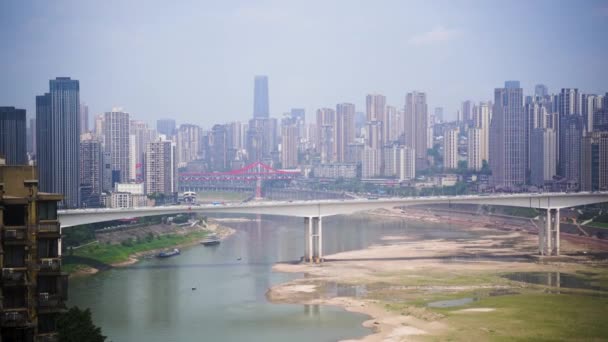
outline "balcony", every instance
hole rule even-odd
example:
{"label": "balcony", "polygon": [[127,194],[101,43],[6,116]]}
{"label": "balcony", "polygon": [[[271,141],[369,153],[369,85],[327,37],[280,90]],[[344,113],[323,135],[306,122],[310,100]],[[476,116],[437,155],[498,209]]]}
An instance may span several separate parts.
{"label": "balcony", "polygon": [[28,284],[27,279],[27,268],[2,268],[2,282],[4,286],[23,286]]}
{"label": "balcony", "polygon": [[41,237],[45,236],[54,237],[59,237],[60,231],[60,225],[59,221],[55,220],[40,220],[38,226],[38,232]]}
{"label": "balcony", "polygon": [[2,229],[2,233],[3,239],[6,244],[22,244],[27,242],[27,226],[4,226]]}
{"label": "balcony", "polygon": [[58,257],[54,258],[43,258],[39,259],[39,266],[40,272],[59,272],[61,268],[61,259]]}
{"label": "balcony", "polygon": [[47,333],[45,334],[38,334],[36,337],[35,341],[38,342],[57,342],[59,341],[59,337],[57,333]]}
{"label": "balcony", "polygon": [[27,309],[23,309],[8,309],[4,310],[1,315],[0,320],[3,327],[20,327],[28,325],[27,314]]}
{"label": "balcony", "polygon": [[59,294],[51,294],[46,292],[44,293],[39,293],[38,298],[38,306],[41,311],[50,311],[54,309],[64,309],[65,307],[62,296]]}

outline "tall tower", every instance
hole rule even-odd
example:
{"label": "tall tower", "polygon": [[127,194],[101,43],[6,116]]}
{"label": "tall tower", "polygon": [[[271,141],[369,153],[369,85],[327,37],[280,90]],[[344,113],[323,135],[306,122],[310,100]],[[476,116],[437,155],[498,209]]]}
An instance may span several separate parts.
{"label": "tall tower", "polygon": [[68,77],[59,77],[54,80],[50,80],[50,93],[36,97],[37,149],[40,190],[44,192],[61,193],[64,197],[60,205],[66,208],[75,208],[79,206],[78,192],[79,186],[79,168],[80,124],[79,109],[80,105],[79,90],[79,81],[73,80]]}
{"label": "tall tower", "polygon": [[7,165],[27,165],[26,142],[26,111],[23,109],[17,109],[14,107],[0,107],[0,156],[5,156]]}
{"label": "tall tower", "polygon": [[268,76],[255,76],[254,81],[254,110],[253,114],[254,118],[269,118],[269,103],[268,80]]}
{"label": "tall tower", "polygon": [[336,112],[330,108],[322,108],[317,111],[317,124],[319,145],[317,149],[321,155],[321,163],[328,163],[335,162],[336,158]]}
{"label": "tall tower", "polygon": [[496,88],[495,93],[494,108],[490,128],[490,149],[489,162],[492,173],[492,184],[495,186],[516,186],[526,184],[526,161],[525,128],[526,122],[523,107],[523,90],[519,86],[519,82],[515,81],[507,81],[504,88]]}
{"label": "tall tower", "polygon": [[120,182],[128,182],[130,177],[130,164],[129,160],[130,154],[130,140],[129,133],[130,127],[129,114],[119,109],[115,108],[110,112],[105,112],[105,151],[110,152],[112,166],[112,170],[118,172],[119,176],[117,180]]}
{"label": "tall tower", "polygon": [[346,162],[347,156],[347,148],[350,143],[354,142],[355,136],[355,105],[350,103],[337,104],[336,115],[336,157],[336,161],[340,163]]}
{"label": "tall tower", "polygon": [[426,94],[422,92],[411,92],[406,95],[405,115],[404,122],[405,145],[415,150],[416,160],[415,165],[417,170],[422,170],[427,168],[427,151],[428,113],[426,99]]}

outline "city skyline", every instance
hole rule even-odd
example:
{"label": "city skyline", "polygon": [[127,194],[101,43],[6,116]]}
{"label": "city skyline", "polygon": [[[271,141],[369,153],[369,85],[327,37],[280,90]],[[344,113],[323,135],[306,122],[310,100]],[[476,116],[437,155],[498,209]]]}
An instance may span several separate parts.
{"label": "city skyline", "polygon": [[[183,7],[138,6],[138,2],[118,3],[108,7],[61,2],[54,5],[28,3],[24,6],[0,5],[0,20],[7,29],[0,31],[0,37],[12,47],[0,59],[0,71],[12,80],[11,86],[0,86],[0,103],[26,109],[30,119],[36,107],[32,95],[42,93],[47,79],[66,75],[85,83],[80,98],[88,104],[91,117],[117,106],[151,122],[164,117],[171,117],[182,123],[193,123],[209,128],[221,117],[226,122],[250,118],[253,99],[250,84],[254,75],[268,75],[270,90],[270,116],[277,118],[294,107],[305,108],[310,121],[316,109],[348,101],[363,110],[366,94],[377,93],[385,95],[388,104],[401,109],[406,92],[419,91],[428,94],[428,108],[443,107],[445,119],[452,119],[464,100],[491,101],[493,87],[507,79],[519,79],[526,94],[533,94],[536,84],[546,84],[550,93],[556,93],[560,87],[578,88],[582,93],[601,93],[607,87],[601,64],[606,52],[603,44],[585,44],[589,41],[600,41],[608,26],[606,1],[595,1],[573,4],[540,1],[535,3],[483,4],[437,2],[404,4],[391,2],[372,8],[368,5],[346,6],[344,2],[327,3],[323,11],[315,11],[320,3],[288,7],[274,1],[255,5],[240,3],[193,7],[183,23],[177,23],[172,30],[151,27],[152,20],[163,14],[183,15]],[[337,11],[353,23],[346,33],[334,24],[324,26],[325,36],[303,20],[313,11],[320,22],[329,21]],[[98,20],[111,7],[113,22],[123,24],[121,35]],[[380,57],[362,52],[377,50],[384,46],[393,48],[394,54]],[[394,24],[370,27],[365,17]],[[408,21],[400,20],[395,15],[406,10],[413,14]],[[569,54],[557,43],[565,40],[573,42]],[[144,19],[128,20],[135,11],[145,11]],[[190,44],[197,34],[208,49]],[[231,28],[211,26],[222,19],[232,24]],[[292,49],[302,52],[282,59],[284,52]],[[470,51],[480,51],[483,58],[473,58]],[[500,28],[515,21],[519,24],[510,29]],[[327,48],[323,54],[316,53],[316,46]],[[197,24],[200,18],[210,19],[206,24]],[[193,30],[185,31],[185,24],[195,25]],[[533,14],[539,11],[544,15],[540,19]],[[126,53],[99,53],[120,50]],[[70,29],[79,24],[77,34]],[[43,61],[33,61],[43,53]],[[560,25],[565,19],[573,25]],[[70,39],[60,39],[66,34]]]}

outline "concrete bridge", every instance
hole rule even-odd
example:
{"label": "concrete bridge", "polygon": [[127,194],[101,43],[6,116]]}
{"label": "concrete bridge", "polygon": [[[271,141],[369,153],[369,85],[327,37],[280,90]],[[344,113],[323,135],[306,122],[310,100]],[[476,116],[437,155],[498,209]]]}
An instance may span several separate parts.
{"label": "concrete bridge", "polygon": [[608,202],[608,192],[580,192],[578,193],[539,193],[487,195],[443,196],[367,199],[341,200],[280,201],[259,201],[243,203],[230,203],[215,205],[193,205],[108,209],[86,209],[62,210],[58,212],[62,228],[83,224],[138,217],[184,213],[196,213],[207,214],[214,213],[255,214],[303,217],[305,228],[305,259],[312,262],[322,260],[322,217],[340,215],[383,208],[388,209],[415,205],[446,204],[470,204],[507,206],[540,209],[546,211],[544,229],[539,229],[539,255],[560,255],[560,226],[559,209],[598,203]]}

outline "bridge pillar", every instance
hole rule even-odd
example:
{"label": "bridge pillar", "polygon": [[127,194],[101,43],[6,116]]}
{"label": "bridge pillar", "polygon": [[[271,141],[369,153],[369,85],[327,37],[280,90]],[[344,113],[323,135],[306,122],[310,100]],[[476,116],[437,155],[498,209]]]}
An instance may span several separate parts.
{"label": "bridge pillar", "polygon": [[305,253],[303,259],[304,262],[317,263],[321,262],[323,257],[322,252],[322,221],[321,217],[307,217],[304,219],[305,227]]}
{"label": "bridge pillar", "polygon": [[540,255],[547,256],[556,256],[560,254],[560,216],[559,209],[552,209],[550,208],[546,210],[545,224],[543,228],[539,230],[539,249]]}

